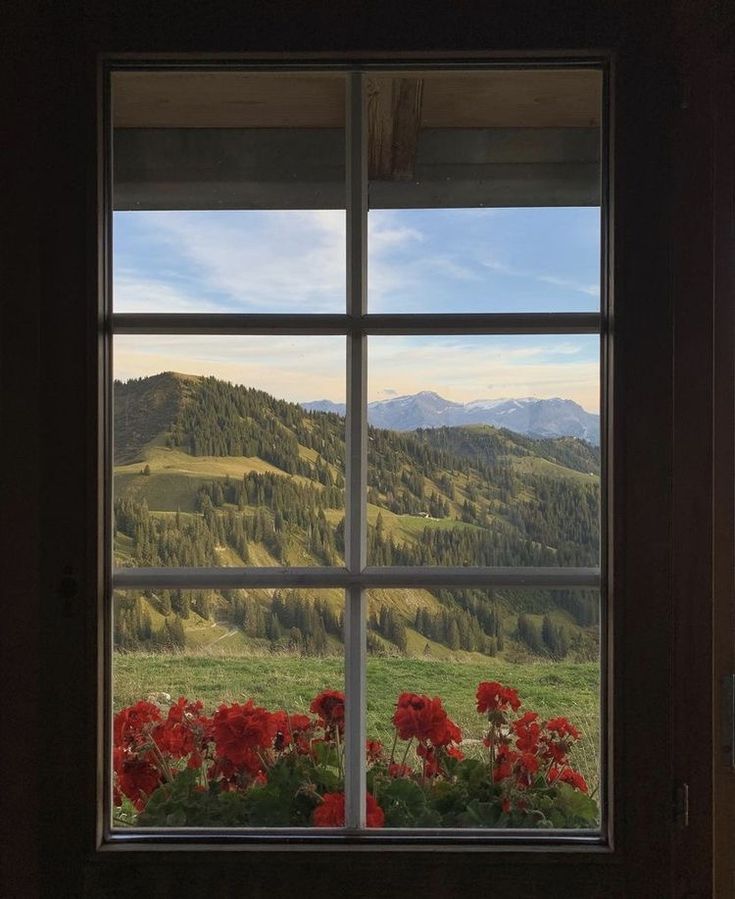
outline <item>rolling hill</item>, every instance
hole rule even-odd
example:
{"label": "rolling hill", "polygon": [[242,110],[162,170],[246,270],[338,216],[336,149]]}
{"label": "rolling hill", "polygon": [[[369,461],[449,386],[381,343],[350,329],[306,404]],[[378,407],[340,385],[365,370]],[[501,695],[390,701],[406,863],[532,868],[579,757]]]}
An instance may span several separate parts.
{"label": "rolling hill", "polygon": [[[340,565],[343,559],[344,497],[344,420],[337,412],[310,411],[260,391],[208,378],[168,372],[115,385],[115,562],[122,566],[157,565]],[[369,565],[596,565],[599,540],[599,452],[591,443],[571,437],[537,439],[482,424],[414,430],[369,429],[368,513]],[[446,656],[455,653],[526,653],[562,657],[571,652],[584,657],[594,650],[598,617],[596,594],[587,591],[383,590],[370,595],[369,649],[376,653]],[[240,653],[251,647],[289,648],[319,654],[337,651],[341,640],[342,595],[337,591],[199,591],[121,594],[116,600],[116,637],[118,648],[210,645]]]}

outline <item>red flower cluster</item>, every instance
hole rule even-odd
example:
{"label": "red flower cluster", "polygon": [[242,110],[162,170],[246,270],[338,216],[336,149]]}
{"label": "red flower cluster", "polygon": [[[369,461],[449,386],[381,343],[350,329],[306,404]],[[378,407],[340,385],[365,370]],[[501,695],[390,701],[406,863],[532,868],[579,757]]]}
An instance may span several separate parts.
{"label": "red flower cluster", "polygon": [[158,767],[147,760],[126,752],[120,748],[115,748],[113,755],[113,766],[117,779],[117,790],[115,798],[116,804],[122,804],[122,795],[126,796],[133,804],[138,811],[142,811],[146,804],[149,797],[163,782],[162,774]]}
{"label": "red flower cluster", "polygon": [[321,726],[330,732],[336,729],[341,735],[344,731],[345,711],[345,694],[341,691],[327,691],[322,692],[315,697],[310,706],[310,711],[318,716]]}
{"label": "red flower cluster", "polygon": [[[186,768],[194,769],[194,790],[248,794],[249,790],[279,784],[274,767],[283,764],[300,773],[301,783],[295,796],[310,797],[312,804],[306,811],[316,827],[344,827],[344,793],[331,791],[319,796],[320,767],[329,766],[342,777],[344,762],[345,697],[342,691],[324,690],[310,702],[312,716],[256,706],[253,700],[220,705],[212,717],[206,716],[202,702],[180,698],[163,711],[153,702],[140,701],[119,712],[114,719],[114,803],[120,807],[125,796],[139,813],[144,811],[151,795],[163,785],[172,783]],[[585,793],[589,790],[584,777],[569,765],[569,753],[582,734],[564,716],[544,721],[533,710],[514,716],[522,704],[515,689],[496,682],[481,682],[476,689],[477,710],[488,715],[489,728],[483,743],[490,749],[486,777],[495,785],[497,801],[505,813],[533,809],[534,789],[548,790],[561,783]],[[450,718],[438,697],[406,692],[399,694],[392,720],[396,733],[390,754],[380,741],[368,739],[365,748],[372,793],[367,793],[367,826],[382,827],[386,818],[379,799],[394,779],[409,779],[420,785],[427,796],[442,796],[462,779],[462,731]],[[407,743],[396,758],[398,740]],[[396,806],[384,806],[393,815]],[[414,755],[408,758],[413,743]]]}
{"label": "red flower cluster", "polygon": [[521,704],[517,691],[509,687],[504,686],[497,682],[482,682],[477,686],[476,696],[478,713],[505,712],[510,708],[515,712]]}
{"label": "red flower cluster", "polygon": [[[528,790],[539,777],[542,783],[566,783],[583,792],[587,792],[587,785],[582,775],[568,766],[568,754],[574,743],[582,737],[580,731],[565,718],[559,717],[542,722],[536,712],[527,711],[515,720],[509,721],[507,715],[509,710],[517,711],[521,704],[516,691],[496,682],[479,684],[477,692],[477,711],[489,713],[490,729],[483,742],[491,751],[494,783],[505,784],[509,789]],[[504,803],[511,807],[510,800],[506,795]]]}
{"label": "red flower cluster", "polygon": [[[396,710],[392,719],[400,739],[409,741],[415,738],[419,741],[415,752],[422,761],[422,774],[424,778],[438,776],[441,770],[441,749],[445,755],[457,757],[462,755],[460,751],[449,744],[462,742],[462,731],[448,716],[444,709],[440,698],[410,693],[402,693],[397,700]],[[389,769],[390,776],[400,776],[390,772],[397,769],[392,760]]]}
{"label": "red flower cluster", "polygon": [[529,711],[525,713],[511,725],[512,730],[516,737],[516,744],[518,749],[523,752],[530,752],[535,753],[538,748],[541,731],[541,727],[538,721],[538,713]]}
{"label": "red flower cluster", "polygon": [[191,704],[182,696],[169,710],[166,720],[155,727],[152,733],[153,739],[162,753],[166,753],[176,760],[189,756],[189,767],[201,767],[203,744],[208,740],[212,720],[203,715],[203,704],[200,700]]}
{"label": "red flower cluster", "polygon": [[116,746],[133,749],[150,739],[150,725],[158,723],[161,719],[160,709],[155,704],[141,700],[134,705],[122,710],[114,717],[113,726],[113,738]]}
{"label": "red flower cluster", "polygon": [[546,724],[547,733],[541,737],[542,751],[544,758],[560,766],[566,765],[568,758],[568,754],[573,744],[581,738],[581,734],[579,730],[568,722],[567,718],[560,717],[549,720]]}
{"label": "red flower cluster", "polygon": [[279,719],[265,708],[255,706],[252,700],[243,705],[234,703],[230,706],[221,705],[213,717],[213,729],[217,757],[227,759],[233,766],[251,769],[255,762],[257,770],[257,750],[271,748],[278,728]]}
{"label": "red flower cluster", "polygon": [[[327,793],[322,797],[322,801],[313,812],[312,820],[314,825],[318,827],[345,827],[345,795],[341,793]],[[383,811],[371,793],[366,794],[366,824],[368,828],[378,828],[383,826],[385,818]]]}
{"label": "red flower cluster", "polygon": [[383,756],[383,746],[381,742],[376,740],[369,740],[366,741],[366,747],[367,759],[369,763],[379,762]]}
{"label": "red flower cluster", "polygon": [[144,807],[149,796],[164,780],[164,773],[161,766],[157,765],[157,748],[153,735],[161,720],[161,711],[155,704],[142,700],[134,705],[122,710],[114,717],[113,724],[114,749],[113,754],[113,769],[116,776],[115,803],[122,804],[122,796],[126,796],[140,812]]}
{"label": "red flower cluster", "polygon": [[396,710],[392,719],[401,740],[410,740],[415,738],[421,743],[431,742],[435,747],[448,745],[453,742],[460,742],[462,738],[461,731],[455,723],[449,719],[440,698],[410,693],[402,693],[398,698]]}
{"label": "red flower cluster", "polygon": [[548,782],[552,784],[557,781],[566,783],[583,793],[588,793],[588,786],[582,774],[567,766],[563,768],[551,767],[548,773]]}

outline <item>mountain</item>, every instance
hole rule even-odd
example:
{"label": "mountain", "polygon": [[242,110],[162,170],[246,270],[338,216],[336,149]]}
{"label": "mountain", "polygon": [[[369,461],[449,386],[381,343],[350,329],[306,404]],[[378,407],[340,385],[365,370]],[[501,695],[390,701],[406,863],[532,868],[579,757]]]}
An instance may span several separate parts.
{"label": "mountain", "polygon": [[343,416],[346,414],[346,407],[344,403],[336,403],[326,399],[314,401],[300,404],[304,409],[308,411],[327,412],[337,414]]}
{"label": "mountain", "polygon": [[[464,404],[447,400],[432,391],[423,391],[414,395],[402,396],[373,402],[368,405],[368,420],[373,426],[398,431],[409,431],[422,428],[457,427],[479,424],[490,425],[526,435],[541,437],[574,437],[599,445],[599,416],[588,412],[572,400],[558,398],[542,399],[531,397],[511,399],[476,400]],[[323,411],[345,415],[345,405],[327,400],[321,400],[302,404],[308,411]]]}
{"label": "mountain", "polygon": [[[258,390],[205,377],[167,372],[114,385],[114,505],[115,563],[120,566],[338,566],[344,559],[345,427],[338,414],[307,410]],[[368,565],[584,566],[597,564],[599,549],[599,450],[574,437],[534,438],[482,424],[398,431],[372,427],[369,436],[367,484]],[[368,645],[371,652],[422,654],[522,652],[560,657],[573,650],[581,657],[595,651],[598,598],[594,591],[416,589],[371,591]],[[210,637],[242,649],[293,650],[319,654],[340,652],[342,595],[339,590],[253,590],[184,590],[121,594],[116,597],[116,644],[122,649],[197,646]],[[412,405],[417,425],[456,407],[433,394]]]}

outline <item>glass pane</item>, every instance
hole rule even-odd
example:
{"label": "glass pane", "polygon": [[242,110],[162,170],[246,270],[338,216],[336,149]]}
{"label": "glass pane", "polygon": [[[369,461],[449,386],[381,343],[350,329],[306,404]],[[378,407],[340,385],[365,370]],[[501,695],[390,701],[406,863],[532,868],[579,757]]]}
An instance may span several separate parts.
{"label": "glass pane", "polygon": [[369,344],[368,538],[368,560],[371,565],[595,566],[599,560],[600,508],[599,401],[599,339],[595,336],[545,336],[370,337]]}
{"label": "glass pane", "polygon": [[383,812],[385,827],[598,828],[600,821],[600,716],[599,595],[596,591],[431,589],[375,590],[369,593],[367,685],[368,790]]}
{"label": "glass pane", "polygon": [[113,666],[113,827],[292,827],[337,826],[344,779],[344,709],[343,594],[337,590],[234,590],[220,591],[118,591],[113,598],[114,641]]}
{"label": "glass pane", "polygon": [[601,73],[590,70],[492,71],[480,72],[429,72],[371,77],[368,82],[369,151],[369,308],[371,312],[521,312],[598,310],[599,306],[600,260],[600,143]]}
{"label": "glass pane", "polygon": [[345,386],[345,343],[343,337],[117,336],[114,341],[114,507],[115,563],[121,566],[301,566],[342,564],[343,551],[344,487],[344,418],[333,413],[307,410],[299,402],[323,396],[343,405]]}
{"label": "glass pane", "polygon": [[114,170],[113,174],[114,308],[116,312],[345,312],[345,202],[344,75],[304,74],[153,72],[127,72],[113,74]]}

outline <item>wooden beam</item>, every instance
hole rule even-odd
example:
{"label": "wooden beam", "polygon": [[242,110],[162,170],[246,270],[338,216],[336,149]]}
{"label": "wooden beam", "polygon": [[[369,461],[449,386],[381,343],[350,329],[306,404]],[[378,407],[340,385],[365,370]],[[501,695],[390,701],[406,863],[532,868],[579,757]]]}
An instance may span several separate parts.
{"label": "wooden beam", "polygon": [[[341,129],[116,129],[114,139],[114,201],[116,209],[323,209],[345,207],[344,143]],[[393,176],[373,178],[370,203],[376,208],[426,208],[430,207],[599,205],[599,134],[596,129],[517,129],[421,129],[412,164],[408,160],[407,141],[399,142],[400,152],[386,156]]]}
{"label": "wooden beam", "polygon": [[421,115],[423,88],[422,80],[414,78],[373,77],[367,80],[368,116],[368,173],[370,180],[413,180],[415,176],[416,158]]}

